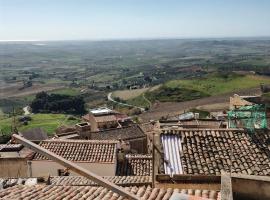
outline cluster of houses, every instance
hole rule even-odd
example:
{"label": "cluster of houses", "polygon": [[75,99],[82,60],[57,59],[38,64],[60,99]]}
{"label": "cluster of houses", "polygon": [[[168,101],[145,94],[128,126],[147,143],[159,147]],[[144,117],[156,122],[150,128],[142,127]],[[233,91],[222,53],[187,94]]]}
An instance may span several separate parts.
{"label": "cluster of houses", "polygon": [[[161,120],[140,124],[134,123],[131,118],[126,115],[107,108],[101,108],[90,110],[88,114],[82,117],[82,122],[70,127],[59,127],[50,139],[41,129],[37,129],[17,134],[66,160],[70,161],[80,167],[105,179],[112,185],[121,186],[125,191],[135,195],[134,199],[193,199],[207,200],[211,199],[234,200],[263,200],[270,199],[270,134],[262,118],[268,116],[267,107],[264,111],[265,115],[261,115],[262,110],[246,109],[263,103],[262,99],[254,96],[244,96],[234,95],[230,100],[230,111],[217,114],[215,118],[207,119],[200,119],[197,113],[188,118],[177,117],[170,120]],[[124,199],[118,191],[80,175],[80,173],[64,166],[55,160],[48,158],[41,152],[36,152],[18,142],[14,139],[7,144],[0,144],[0,186],[0,199]],[[235,115],[236,111],[244,114]],[[228,117],[231,111],[234,112]]]}

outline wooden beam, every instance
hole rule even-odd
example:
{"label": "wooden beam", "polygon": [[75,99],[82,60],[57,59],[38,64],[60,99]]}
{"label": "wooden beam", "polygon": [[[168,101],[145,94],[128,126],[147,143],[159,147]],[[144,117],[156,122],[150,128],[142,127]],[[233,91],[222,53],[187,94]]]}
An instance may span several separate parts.
{"label": "wooden beam", "polygon": [[49,159],[53,160],[58,163],[85,177],[104,187],[109,189],[114,192],[122,196],[132,200],[139,200],[139,197],[131,193],[130,193],[122,188],[95,174],[81,167],[73,162],[69,161],[42,147],[36,144],[35,144],[28,140],[16,134],[13,134],[12,137],[16,139],[18,142],[34,151],[43,155]]}

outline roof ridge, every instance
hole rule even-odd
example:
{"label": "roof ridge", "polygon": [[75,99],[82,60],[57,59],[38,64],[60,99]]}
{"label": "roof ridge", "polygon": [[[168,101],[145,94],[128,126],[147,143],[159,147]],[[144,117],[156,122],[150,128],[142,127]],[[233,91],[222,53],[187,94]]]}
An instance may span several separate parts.
{"label": "roof ridge", "polygon": [[63,139],[47,139],[49,140],[44,140],[39,144],[48,143],[89,143],[89,144],[91,143],[96,144],[94,143],[101,144],[115,144],[113,143],[117,144],[119,142],[116,140],[77,140],[71,139],[67,140]]}

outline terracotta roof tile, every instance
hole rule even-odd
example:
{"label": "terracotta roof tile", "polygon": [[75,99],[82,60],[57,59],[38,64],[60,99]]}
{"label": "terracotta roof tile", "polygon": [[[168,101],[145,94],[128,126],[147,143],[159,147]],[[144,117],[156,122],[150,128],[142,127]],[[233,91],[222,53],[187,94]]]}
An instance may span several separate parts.
{"label": "terracotta roof tile", "polygon": [[100,140],[101,140],[120,139],[125,140],[137,138],[146,137],[146,136],[142,130],[138,125],[132,125],[134,126],[129,126],[121,128],[109,129],[97,132],[88,133],[91,134],[91,139]]}
{"label": "terracotta roof tile", "polygon": [[[170,162],[173,167],[180,164],[184,174],[207,174],[220,175],[221,171],[236,173],[239,173],[255,175],[270,175],[269,145],[266,145],[266,141],[270,139],[270,134],[267,132],[262,132],[251,135],[242,130],[238,130],[220,129],[216,130],[212,129],[203,130],[195,129],[193,130],[188,129],[184,130],[163,130],[163,134],[161,136],[165,150],[169,144],[165,142],[166,138],[171,138],[167,141],[178,141],[180,139],[182,148],[179,153],[181,161],[174,161]],[[174,142],[174,144],[179,144],[179,142]]]}
{"label": "terracotta roof tile", "polygon": [[[88,162],[111,163],[115,162],[116,158],[117,141],[109,140],[97,141],[99,140],[47,140],[41,142],[39,146],[43,147],[68,160],[78,162]],[[47,160],[46,157],[38,153],[36,153],[33,160]]]}
{"label": "terracotta roof tile", "polygon": [[25,138],[31,141],[40,141],[48,139],[48,136],[46,132],[41,128],[32,128],[32,129],[25,131],[21,132],[20,134]]}
{"label": "terracotta roof tile", "polygon": [[117,166],[117,175],[122,176],[150,176],[152,171],[152,157],[151,155],[133,154],[129,154],[125,156],[127,157],[123,163],[118,163]]}
{"label": "terracotta roof tile", "polygon": [[0,152],[5,152],[16,151],[20,151],[23,147],[23,145],[19,144],[0,144]]}
{"label": "terracotta roof tile", "polygon": [[[66,186],[40,185],[28,186],[18,185],[0,191],[0,198],[4,200],[8,200],[12,199],[14,200],[18,199],[31,200],[54,200],[67,199],[71,200],[86,199],[123,199],[122,197],[115,193],[107,189],[102,187],[84,186]],[[175,193],[194,195],[193,199],[202,199],[207,200],[208,198],[213,199],[218,199],[218,191],[201,190],[175,189],[169,188],[167,189],[161,188],[141,187],[134,186],[132,187],[125,187],[126,190],[136,195],[142,199],[148,199],[167,200]]]}
{"label": "terracotta roof tile", "polygon": [[[134,185],[138,186],[149,185],[153,182],[151,182],[151,177],[149,176],[105,176],[104,178],[111,182],[116,184],[125,186]],[[82,176],[55,176],[50,178],[50,183],[53,185],[65,185],[82,186],[87,185],[96,186],[97,184],[90,180]]]}

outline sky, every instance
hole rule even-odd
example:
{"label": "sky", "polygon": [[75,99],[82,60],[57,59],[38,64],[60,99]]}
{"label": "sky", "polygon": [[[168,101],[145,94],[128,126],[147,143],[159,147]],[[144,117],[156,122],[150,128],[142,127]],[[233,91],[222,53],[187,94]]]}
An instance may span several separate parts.
{"label": "sky", "polygon": [[251,37],[270,36],[270,0],[0,0],[0,41],[21,40],[86,40],[131,39],[182,38],[202,38],[235,37]]}

